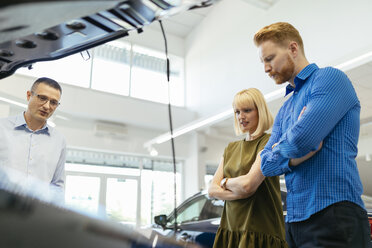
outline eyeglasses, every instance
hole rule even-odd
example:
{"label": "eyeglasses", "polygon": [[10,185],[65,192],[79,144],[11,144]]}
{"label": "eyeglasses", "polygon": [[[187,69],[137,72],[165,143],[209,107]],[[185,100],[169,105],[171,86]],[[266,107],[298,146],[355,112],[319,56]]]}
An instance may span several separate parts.
{"label": "eyeglasses", "polygon": [[60,101],[59,103],[58,101],[53,99],[48,99],[50,98],[44,95],[36,94],[35,92],[31,91],[32,95],[37,96],[37,100],[38,99],[40,103],[44,104],[48,102],[49,101],[51,107],[55,108],[60,105]]}

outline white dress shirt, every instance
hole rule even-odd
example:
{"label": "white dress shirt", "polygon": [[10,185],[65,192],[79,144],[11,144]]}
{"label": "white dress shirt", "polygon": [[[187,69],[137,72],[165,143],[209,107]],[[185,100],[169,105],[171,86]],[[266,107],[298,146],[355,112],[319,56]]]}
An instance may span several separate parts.
{"label": "white dress shirt", "polygon": [[24,174],[26,178],[35,178],[59,187],[64,187],[64,171],[66,151],[66,143],[64,137],[52,127],[46,124],[42,129],[34,131],[28,128],[23,113],[19,115],[0,119],[0,167],[14,169]]}

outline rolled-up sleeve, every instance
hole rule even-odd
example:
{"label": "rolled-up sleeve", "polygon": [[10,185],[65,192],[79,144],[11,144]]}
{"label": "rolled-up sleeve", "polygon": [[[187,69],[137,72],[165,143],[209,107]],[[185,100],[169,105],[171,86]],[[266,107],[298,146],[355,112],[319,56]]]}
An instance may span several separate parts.
{"label": "rolled-up sleeve", "polygon": [[272,130],[271,136],[268,142],[263,150],[261,154],[261,168],[263,175],[267,177],[270,176],[276,176],[281,175],[291,170],[288,165],[289,159],[282,156],[279,152],[272,149],[273,145],[278,142],[281,136],[281,128],[280,124],[282,117],[283,111],[283,107],[282,107],[276,117],[274,123]]}

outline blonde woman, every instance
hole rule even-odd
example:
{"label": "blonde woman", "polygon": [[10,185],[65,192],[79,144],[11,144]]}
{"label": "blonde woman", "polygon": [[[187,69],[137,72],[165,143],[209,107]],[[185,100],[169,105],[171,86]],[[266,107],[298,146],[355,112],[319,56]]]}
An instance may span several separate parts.
{"label": "blonde woman", "polygon": [[262,93],[254,88],[239,91],[235,96],[233,102],[236,135],[247,134],[244,139],[231,143],[226,147],[219,166],[214,176],[208,192],[211,197],[225,200],[220,226],[217,232],[214,244],[214,248],[239,248],[286,247],[284,222],[279,181],[279,177],[264,177],[260,168],[261,163],[260,154],[271,136],[266,131],[272,126],[273,120]]}

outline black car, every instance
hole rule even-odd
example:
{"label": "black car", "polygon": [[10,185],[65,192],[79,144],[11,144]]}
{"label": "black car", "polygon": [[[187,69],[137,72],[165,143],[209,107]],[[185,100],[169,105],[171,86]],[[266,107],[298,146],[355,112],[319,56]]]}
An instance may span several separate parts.
{"label": "black car", "polygon": [[370,226],[371,236],[370,234],[371,238],[371,244],[372,242],[372,209],[367,210],[368,212],[368,217]]}
{"label": "black car", "polygon": [[[188,242],[196,243],[205,247],[212,247],[216,233],[220,223],[220,219],[222,214],[224,202],[222,200],[212,199],[208,197],[207,191],[202,191],[185,200],[177,209],[177,230],[176,239]],[[174,226],[175,222],[174,217],[174,211],[169,216],[161,215],[155,216],[154,220],[156,224],[155,230],[165,236],[174,236]],[[286,199],[286,192],[282,191],[282,199]],[[286,208],[285,200],[282,200],[284,210]],[[285,210],[284,214],[286,214]]]}
{"label": "black car", "polygon": [[[224,202],[221,200],[212,199],[208,197],[207,191],[202,191],[185,200],[177,209],[177,226],[176,239],[184,241],[188,243],[196,243],[204,247],[212,247],[216,233],[220,223],[220,218],[222,214]],[[154,218],[155,223],[153,230],[165,236],[174,236],[174,211],[169,215],[159,215]],[[283,209],[283,214],[286,215],[286,193],[283,189],[281,193]],[[371,243],[372,241],[372,209],[367,208],[369,221],[371,226]]]}
{"label": "black car", "polygon": [[[224,202],[221,200],[213,199],[209,198],[206,191],[202,191],[185,200],[177,209],[177,230],[176,239],[191,243],[197,243],[206,247],[213,247],[214,238],[220,223],[220,219],[222,214]],[[174,236],[174,223],[175,225],[174,211],[169,215],[159,215],[154,218],[156,224],[153,229],[165,236]]]}
{"label": "black car", "polygon": [[[18,173],[11,173],[0,168],[0,248],[5,247],[28,248],[34,247],[41,248],[51,247],[56,248],[78,248],[82,247],[97,248],[150,248],[154,247],[161,248],[185,248],[184,243],[175,240],[171,238],[160,236],[148,237],[137,231],[129,228],[100,216],[95,216],[72,208],[64,204],[63,199],[63,191],[55,187],[51,187],[48,183],[42,182],[28,178],[27,183],[24,183],[24,176]],[[200,247],[194,244],[186,246],[192,248]]]}

